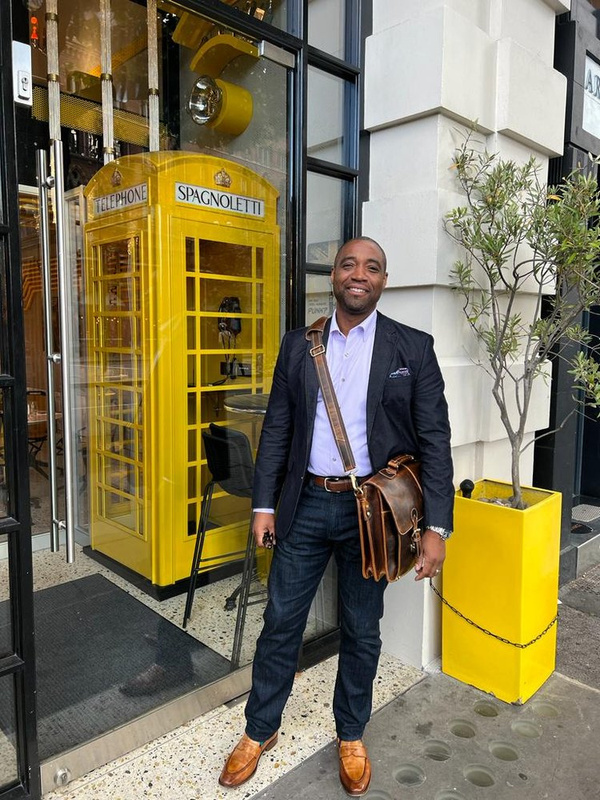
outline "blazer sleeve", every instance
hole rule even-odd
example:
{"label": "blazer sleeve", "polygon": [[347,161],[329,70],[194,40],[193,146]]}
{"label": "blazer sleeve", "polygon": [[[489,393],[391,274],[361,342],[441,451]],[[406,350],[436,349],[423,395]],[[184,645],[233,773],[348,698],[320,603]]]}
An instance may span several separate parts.
{"label": "blazer sleeve", "polygon": [[282,341],[274,372],[267,411],[264,420],[256,459],[252,503],[253,508],[276,508],[281,490],[287,471],[287,466],[293,430],[294,409],[288,384],[288,376],[286,367],[289,363],[290,353],[290,337],[287,333]]}
{"label": "blazer sleeve", "polygon": [[415,387],[412,404],[412,417],[419,445],[421,464],[421,475],[424,497],[425,525],[434,525],[452,530],[454,498],[453,471],[450,440],[451,436],[447,404],[444,394],[444,380],[433,347],[433,340],[431,336],[427,336]]}

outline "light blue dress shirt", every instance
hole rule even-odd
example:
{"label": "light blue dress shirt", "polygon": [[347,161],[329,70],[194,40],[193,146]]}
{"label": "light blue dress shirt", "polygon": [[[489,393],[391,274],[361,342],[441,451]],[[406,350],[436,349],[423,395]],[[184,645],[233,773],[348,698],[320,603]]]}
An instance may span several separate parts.
{"label": "light blue dress shirt", "polygon": [[[375,333],[377,312],[373,311],[364,321],[350,330],[347,337],[339,330],[335,313],[332,317],[326,352],[327,363],[356,464],[356,475],[361,476],[370,475],[373,470],[368,451],[366,424],[367,393]],[[332,431],[322,394],[319,388],[311,449],[307,471],[320,476],[342,476],[346,474]]]}

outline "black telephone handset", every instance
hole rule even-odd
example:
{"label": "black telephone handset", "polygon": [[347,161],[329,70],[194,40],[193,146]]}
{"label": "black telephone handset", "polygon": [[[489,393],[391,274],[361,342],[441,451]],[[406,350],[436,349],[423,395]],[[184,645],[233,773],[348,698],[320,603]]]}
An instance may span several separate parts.
{"label": "black telephone handset", "polygon": [[229,314],[227,316],[219,317],[217,321],[219,330],[219,335],[225,338],[233,339],[235,344],[235,337],[241,333],[241,318],[230,315],[237,313],[241,313],[241,307],[239,298],[234,296],[229,296],[223,298],[219,306],[218,311],[224,314]]}
{"label": "black telephone handset", "polygon": [[[237,336],[241,333],[242,325],[242,320],[238,317],[233,315],[241,313],[241,307],[239,298],[235,296],[228,296],[223,297],[218,308],[218,312],[224,315],[217,318],[218,332],[220,343],[225,350],[235,349]],[[225,356],[225,377],[218,381],[214,382],[210,385],[214,386],[223,384],[228,378],[235,379],[239,373],[239,365],[236,357],[226,353]]]}

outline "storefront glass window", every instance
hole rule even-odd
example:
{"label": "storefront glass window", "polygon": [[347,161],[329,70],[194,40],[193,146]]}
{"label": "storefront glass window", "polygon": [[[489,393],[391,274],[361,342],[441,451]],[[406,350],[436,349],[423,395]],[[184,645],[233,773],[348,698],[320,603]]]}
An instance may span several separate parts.
{"label": "storefront glass window", "polygon": [[[8,487],[6,469],[5,436],[4,424],[3,401],[2,395],[0,398],[0,518],[8,516]],[[0,536],[0,542],[3,540]]]}
{"label": "storefront glass window", "polygon": [[[7,292],[5,269],[1,264],[0,266],[0,314],[6,319],[7,299],[6,290]],[[6,350],[6,346],[1,327],[0,330],[0,372],[7,372],[7,366],[4,362],[4,355]],[[1,203],[1,192],[0,194],[0,205]]]}
{"label": "storefront glass window", "polygon": [[17,781],[18,773],[17,766],[15,718],[15,705],[14,676],[10,675],[0,679],[0,706],[2,710],[2,726],[0,730],[0,790],[7,788]]}
{"label": "storefront glass window", "polygon": [[343,233],[343,196],[346,185],[345,181],[314,173],[309,173],[307,177],[307,247],[306,258],[308,263],[332,266],[335,254],[342,243]]}
{"label": "storefront glass window", "polygon": [[[108,559],[115,571],[95,576],[87,591],[113,595],[120,608],[128,605],[120,592],[141,584],[152,594],[168,594],[168,604],[137,603],[113,616],[107,604],[85,646],[95,678],[85,672],[45,681],[43,669],[37,690],[41,708],[58,702],[68,732],[59,743],[43,718],[39,727],[40,754],[45,758],[82,743],[69,695],[85,697],[81,713],[93,723],[82,734],[89,739],[154,709],[170,699],[220,679],[251,661],[264,609],[270,554],[259,553],[249,576],[262,601],[247,609],[241,584],[251,510],[247,482],[241,489],[225,480],[211,488],[210,505],[202,505],[218,466],[206,444],[210,435],[246,443],[251,470],[284,323],[284,305],[289,256],[287,252],[290,67],[261,55],[256,41],[174,3],[158,0],[156,18],[149,18],[147,5],[133,0],[91,1],[59,0],[58,37],[51,36],[56,19],[40,15],[40,48],[34,48],[34,123],[42,128],[58,115],[64,143],[68,272],[73,281],[74,306],[68,315],[74,339],[72,352],[63,353],[73,366],[72,442],[64,442],[60,382],[56,391],[59,482],[59,519],[64,518],[64,449],[73,452],[77,542],[89,547],[75,554],[94,573],[96,560]],[[27,384],[44,393],[47,369],[40,250],[41,221],[35,179],[21,177],[20,197]],[[39,393],[29,409],[30,421],[45,432],[30,463],[33,534],[47,534],[50,526],[48,468],[48,416]],[[123,651],[135,651],[137,659],[113,658],[124,670],[99,670],[90,661],[95,646],[116,627],[117,616]],[[286,1],[235,3],[241,14],[286,27]],[[187,599],[180,589],[190,576],[199,528],[205,535],[197,568],[197,586],[185,633],[180,630]],[[51,199],[49,219],[50,273],[54,309],[57,304],[56,221]],[[306,637],[320,634],[326,621],[337,613],[316,603]],[[92,714],[84,705],[109,695],[116,701],[106,715]],[[48,62],[54,47],[60,87],[48,85]],[[39,663],[48,663],[50,641],[37,636]],[[159,676],[156,691],[143,683],[152,667]],[[46,590],[44,570],[34,570],[37,592]],[[7,510],[0,459],[0,515]],[[53,328],[53,348],[61,348],[58,316]],[[89,608],[81,602],[82,631]],[[82,648],[75,635],[65,647]],[[146,618],[146,639],[136,615]],[[0,415],[0,457],[4,450]],[[71,580],[65,571],[65,593]]]}
{"label": "storefront glass window", "polygon": [[344,80],[313,67],[309,67],[308,78],[308,120],[307,141],[308,155],[319,159],[337,163],[347,163],[348,156],[344,148],[344,92],[347,84]]}
{"label": "storefront glass window", "polygon": [[258,20],[269,23],[284,30],[287,30],[287,0],[221,0],[225,5],[233,7],[250,16]]}
{"label": "storefront glass window", "polygon": [[346,0],[309,0],[308,7],[308,38],[309,44],[342,60],[345,56],[344,37]]}
{"label": "storefront glass window", "polygon": [[306,280],[306,316],[305,321],[307,325],[311,325],[316,320],[323,316],[329,316],[333,313],[334,302],[329,272],[321,274],[308,274]]}
{"label": "storefront glass window", "polygon": [[4,551],[6,550],[8,542],[8,537],[5,533],[0,536],[0,657],[1,657],[13,652],[11,613],[11,607],[10,586],[8,576],[8,560]]}

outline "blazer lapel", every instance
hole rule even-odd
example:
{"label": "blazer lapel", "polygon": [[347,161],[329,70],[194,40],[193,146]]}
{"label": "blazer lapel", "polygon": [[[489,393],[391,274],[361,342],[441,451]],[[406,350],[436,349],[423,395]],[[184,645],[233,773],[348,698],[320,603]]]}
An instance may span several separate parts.
{"label": "blazer lapel", "polygon": [[[317,402],[319,386],[318,379],[313,359],[309,353],[310,344],[307,340],[306,345],[305,374],[305,388],[306,406],[308,429],[312,433],[313,424],[315,419]],[[323,335],[323,342],[326,347],[331,323],[330,318],[326,323]]]}
{"label": "blazer lapel", "polygon": [[395,350],[396,334],[395,329],[389,325],[386,318],[377,311],[377,319],[367,396],[367,440],[370,440],[372,428],[374,423],[376,411],[380,403],[386,378],[389,373]]}

